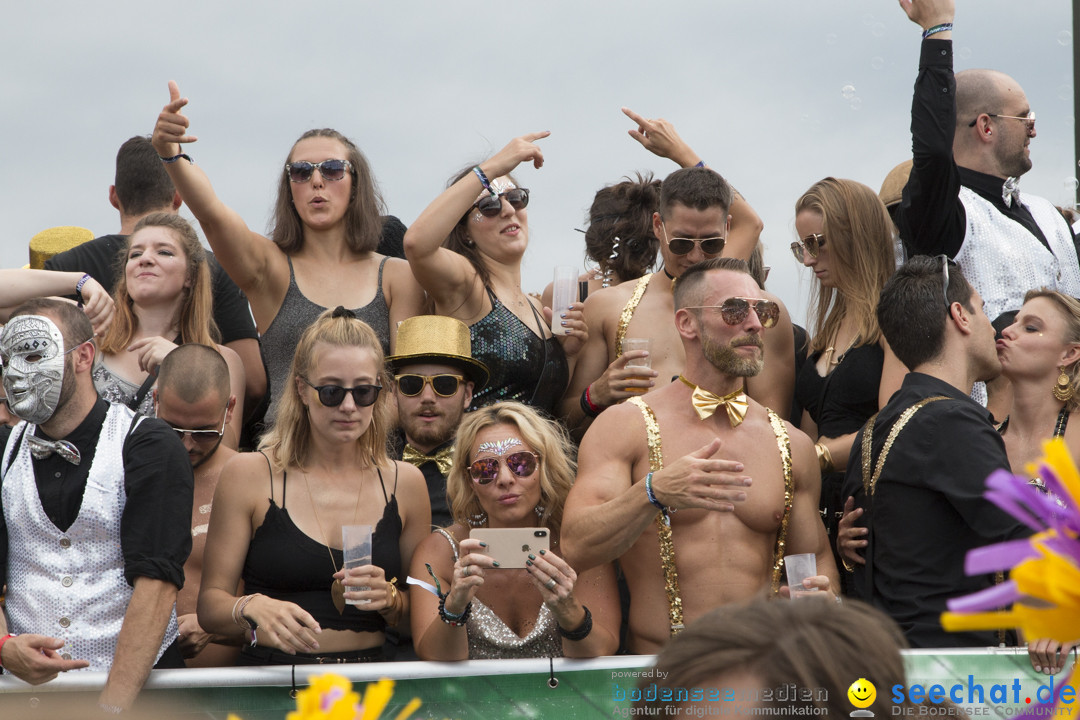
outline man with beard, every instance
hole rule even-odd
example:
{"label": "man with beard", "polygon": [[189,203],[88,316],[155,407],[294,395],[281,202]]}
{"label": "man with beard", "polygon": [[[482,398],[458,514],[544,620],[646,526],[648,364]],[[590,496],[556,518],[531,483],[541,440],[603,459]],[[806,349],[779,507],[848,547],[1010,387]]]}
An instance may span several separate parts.
{"label": "man with beard", "polygon": [[86,667],[109,675],[97,702],[107,712],[120,712],[131,705],[153,667],[184,667],[178,646],[174,604],[191,544],[189,524],[193,486],[191,469],[177,435],[162,421],[138,416],[125,407],[100,400],[90,375],[95,353],[92,327],[85,314],[69,302],[39,298],[16,308],[0,339],[4,386],[11,410],[24,421],[12,429],[0,428],[0,442],[5,446],[0,464],[2,518],[0,522],[0,584],[8,584],[0,625],[0,662],[5,670],[33,684],[49,681],[59,672]]}
{"label": "man with beard", "polygon": [[400,458],[417,466],[424,475],[428,488],[434,527],[448,527],[453,522],[446,495],[446,477],[450,471],[456,431],[474,393],[487,383],[489,375],[487,366],[471,357],[471,340],[468,326],[454,318],[429,315],[410,318],[399,324],[396,344],[397,354],[387,358],[387,365],[394,374],[399,425],[404,435],[405,445]]}
{"label": "man with beard", "polygon": [[862,510],[856,512],[869,533],[856,544],[866,546],[864,557],[844,556],[855,563],[854,586],[861,597],[893,617],[913,647],[987,646],[999,644],[996,632],[945,633],[939,619],[948,599],[983,590],[994,584],[993,572],[968,576],[964,570],[968,550],[1000,541],[1027,536],[1031,531],[983,497],[987,475],[1010,467],[1004,444],[987,411],[969,397],[974,382],[993,379],[1000,371],[993,329],[978,292],[967,282],[959,267],[949,258],[920,256],[908,260],[884,286],[876,312],[886,342],[909,370],[900,388],[856,436],[844,484],[844,496],[854,496]]}
{"label": "man with beard", "polygon": [[215,348],[197,344],[185,344],[171,351],[162,361],[154,394],[155,416],[168,424],[182,440],[194,474],[194,498],[191,521],[192,550],[184,566],[185,584],[178,594],[177,605],[180,647],[188,667],[234,666],[239,653],[240,631],[233,639],[207,634],[198,623],[196,609],[201,579],[206,538],[214,494],[222,468],[237,452],[222,444],[224,429],[235,411],[236,397],[230,393],[230,376],[227,363]]}
{"label": "man with beard", "polygon": [[1076,240],[1070,227],[1049,201],[1018,190],[1017,179],[1032,168],[1028,144],[1036,136],[1035,115],[1021,87],[1013,78],[994,70],[974,69],[952,74],[954,0],[900,0],[901,8],[924,30],[918,76],[913,97],[911,122],[914,163],[895,219],[902,238],[914,254],[945,255],[954,258],[984,300],[986,313],[999,329],[1008,325],[1029,289],[1045,287],[1073,296],[1080,296],[1080,276]]}
{"label": "man with beard", "polygon": [[633,653],[654,653],[685,624],[720,605],[747,600],[765,589],[778,592],[784,554],[814,553],[818,572],[811,585],[827,592],[839,584],[818,508],[820,477],[811,439],[743,393],[743,380],[760,372],[764,361],[762,331],[775,325],[780,308],[762,296],[744,261],[721,257],[689,267],[675,286],[675,324],[687,360],[677,382],[603,412],[585,435],[579,454],[578,478],[566,502],[562,534],[564,556],[578,572],[618,558],[630,592],[628,649]]}

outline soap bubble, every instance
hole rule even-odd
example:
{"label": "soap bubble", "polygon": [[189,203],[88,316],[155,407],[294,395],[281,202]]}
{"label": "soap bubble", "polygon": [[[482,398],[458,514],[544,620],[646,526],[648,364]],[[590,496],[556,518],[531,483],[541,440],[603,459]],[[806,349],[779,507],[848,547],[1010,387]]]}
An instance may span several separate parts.
{"label": "soap bubble", "polygon": [[853,97],[850,101],[850,106],[852,110],[858,110],[862,107],[863,102],[862,98],[858,97]]}
{"label": "soap bubble", "polygon": [[1073,93],[1072,86],[1066,82],[1065,84],[1059,85],[1056,90],[1058,98],[1065,101],[1071,101],[1073,98]]}
{"label": "soap bubble", "polygon": [[830,33],[826,37],[826,43],[831,46],[836,44],[838,40],[838,35]]}
{"label": "soap bubble", "polygon": [[1060,45],[1064,46],[1068,46],[1072,41],[1072,33],[1068,30],[1063,30],[1057,34],[1057,41]]}
{"label": "soap bubble", "polygon": [[875,17],[870,14],[865,14],[862,18],[863,25],[868,27],[873,26],[877,22]]}
{"label": "soap bubble", "polygon": [[850,100],[855,97],[856,91],[855,87],[850,83],[844,85],[841,89],[841,94],[844,99]]}
{"label": "soap bubble", "polygon": [[1074,177],[1064,179],[1064,187],[1067,192],[1075,192],[1080,186],[1080,180]]}
{"label": "soap bubble", "polygon": [[875,70],[880,70],[884,68],[885,62],[883,58],[879,56],[876,56],[871,59],[871,67]]}
{"label": "soap bubble", "polygon": [[880,22],[876,22],[871,26],[871,30],[872,34],[876,37],[882,37],[885,33],[886,29],[884,24]]}
{"label": "soap bubble", "polygon": [[960,48],[956,55],[961,59],[967,60],[971,57],[972,51],[970,47],[965,46]]}

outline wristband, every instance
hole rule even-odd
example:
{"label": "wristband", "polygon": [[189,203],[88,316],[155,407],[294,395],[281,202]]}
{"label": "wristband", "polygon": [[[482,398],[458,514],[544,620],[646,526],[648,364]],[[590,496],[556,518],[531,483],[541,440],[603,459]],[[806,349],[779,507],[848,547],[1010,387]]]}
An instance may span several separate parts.
{"label": "wristband", "polygon": [[2,649],[4,644],[9,640],[18,635],[15,633],[10,633],[0,638],[0,668],[2,668]]}
{"label": "wristband", "polygon": [[194,165],[193,159],[187,154],[182,152],[178,154],[170,157],[159,156],[161,161],[166,164],[171,164],[176,162],[182,158],[187,160],[190,164]]}
{"label": "wristband", "polygon": [[582,410],[588,417],[595,418],[599,415],[603,408],[594,404],[591,400],[590,386],[587,386],[581,395],[580,402]]}
{"label": "wristband", "polygon": [[565,630],[562,626],[557,623],[557,630],[560,636],[571,641],[580,641],[585,639],[591,632],[593,625],[593,621],[591,613],[587,606],[583,606],[585,613],[584,619],[579,627],[573,630]]}
{"label": "wristband", "polygon": [[954,23],[948,22],[933,26],[923,32],[922,37],[924,40],[933,35],[941,32],[952,31]]}
{"label": "wristband", "polygon": [[84,299],[82,295],[82,289],[88,280],[92,279],[90,275],[84,273],[76,285],[75,292],[79,306],[81,307],[84,303]]}
{"label": "wristband", "polygon": [[706,166],[705,162],[702,160],[693,166],[696,168],[705,168]]}
{"label": "wristband", "polygon": [[458,614],[452,613],[445,609],[446,595],[440,597],[439,608],[439,615],[443,622],[454,627],[460,627],[465,625],[469,617],[471,610],[471,600],[466,606],[462,613]]}
{"label": "wristband", "polygon": [[498,197],[498,193],[490,187],[490,183],[486,175],[479,166],[474,166],[473,171],[479,179],[484,189],[492,195],[492,197]]}
{"label": "wristband", "polygon": [[644,482],[647,496],[651,504],[657,508],[666,515],[669,509],[659,502],[652,488],[652,479],[653,473],[651,472],[647,474]]}

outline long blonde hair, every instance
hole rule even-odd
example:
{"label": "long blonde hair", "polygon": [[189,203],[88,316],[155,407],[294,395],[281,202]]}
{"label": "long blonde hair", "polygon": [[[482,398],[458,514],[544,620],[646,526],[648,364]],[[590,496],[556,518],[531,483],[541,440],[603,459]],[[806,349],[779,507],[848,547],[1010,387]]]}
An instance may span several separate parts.
{"label": "long blonde hair", "polygon": [[814,319],[810,351],[822,351],[837,333],[843,320],[849,317],[855,321],[859,345],[876,344],[882,336],[875,311],[881,290],[896,268],[891,220],[885,207],[873,190],[863,184],[850,180],[827,177],[811,186],[798,200],[795,207],[796,214],[807,210],[822,215],[825,239],[831,261],[830,272],[835,275],[837,288],[826,287],[817,281],[817,294],[812,296],[808,316]]}
{"label": "long blonde hair", "polygon": [[191,284],[182,291],[184,295],[177,322],[181,344],[194,343],[216,347],[221,335],[213,318],[213,298],[209,268],[206,253],[190,223],[176,214],[161,212],[150,214],[140,219],[126,243],[124,254],[113,295],[116,311],[113,319],[100,343],[102,353],[118,353],[130,345],[138,328],[138,319],[133,310],[133,301],[128,292],[126,272],[124,268],[133,240],[140,230],[150,227],[161,227],[173,232],[185,257],[187,278]]}
{"label": "long blonde hair", "polygon": [[539,471],[542,511],[536,525],[546,527],[552,532],[552,539],[558,541],[565,499],[574,481],[576,469],[572,445],[563,427],[546,419],[531,407],[521,403],[507,401],[485,407],[467,414],[458,429],[452,469],[447,479],[447,494],[453,518],[456,523],[468,526],[470,518],[484,513],[469,473],[472,447],[478,434],[487,427],[502,424],[515,425],[526,444],[540,456]]}
{"label": "long blonde hair", "polygon": [[310,420],[297,388],[296,378],[308,378],[317,360],[319,345],[350,348],[366,348],[372,350],[377,370],[377,383],[384,388],[375,402],[370,425],[356,441],[364,457],[377,466],[388,466],[387,439],[392,420],[390,384],[386,372],[381,342],[370,326],[353,316],[344,307],[323,312],[316,321],[305,330],[297,345],[287,381],[283,385],[283,393],[275,422],[261,441],[258,449],[266,454],[275,468],[280,470],[289,466],[304,468],[311,452],[311,429]]}

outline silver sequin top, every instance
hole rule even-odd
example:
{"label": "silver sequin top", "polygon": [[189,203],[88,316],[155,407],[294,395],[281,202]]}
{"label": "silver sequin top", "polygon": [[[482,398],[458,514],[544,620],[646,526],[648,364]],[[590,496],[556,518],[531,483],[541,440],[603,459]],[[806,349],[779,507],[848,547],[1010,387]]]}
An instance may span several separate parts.
{"label": "silver sequin top", "polygon": [[[536,622],[528,635],[522,638],[512,630],[489,608],[474,597],[470,616],[466,624],[470,659],[537,658],[563,656],[562,643],[557,627],[557,623],[549,608],[542,602]],[[456,562],[458,558],[458,544],[445,530],[437,529],[451,545]]]}
{"label": "silver sequin top", "polygon": [[[92,370],[92,378],[96,389],[101,397],[110,403],[127,406],[138,393],[140,386],[132,383],[110,371],[104,364],[102,357],[99,353],[95,358]],[[152,392],[147,392],[137,411],[146,417],[156,417]]]}

